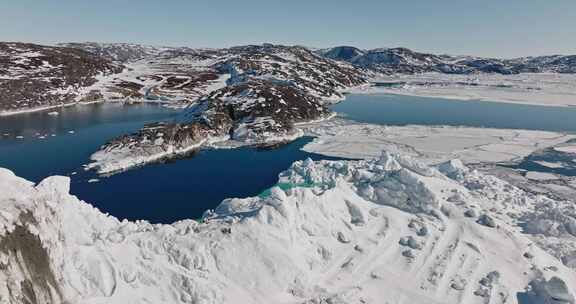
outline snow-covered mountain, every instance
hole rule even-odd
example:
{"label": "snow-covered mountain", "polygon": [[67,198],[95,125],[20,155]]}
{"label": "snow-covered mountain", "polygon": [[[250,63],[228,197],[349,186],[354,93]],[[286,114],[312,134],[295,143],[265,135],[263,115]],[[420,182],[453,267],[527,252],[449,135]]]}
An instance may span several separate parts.
{"label": "snow-covered mountain", "polygon": [[62,105],[80,101],[89,101],[98,100],[103,97],[98,90],[90,90],[91,86],[98,82],[100,78],[122,71],[122,65],[84,51],[72,48],[44,46],[34,44],[10,42],[0,42],[0,112],[16,111]]}
{"label": "snow-covered mountain", "polygon": [[152,124],[133,134],[113,139],[91,157],[94,162],[89,166],[97,169],[101,173],[109,173],[164,158],[177,156],[199,148],[203,145],[229,139],[240,141],[247,144],[272,145],[292,140],[302,135],[300,131],[294,128],[294,124],[323,119],[330,115],[327,104],[343,98],[342,91],[351,87],[366,84],[368,80],[361,71],[346,63],[341,63],[322,57],[303,47],[291,47],[265,44],[257,46],[253,45],[220,50],[198,50],[196,54],[185,53],[165,59],[155,59],[167,66],[172,66],[167,62],[180,62],[178,69],[184,69],[186,63],[195,68],[190,73],[202,69],[228,77],[225,86],[203,94],[184,111],[178,121],[167,123]]}
{"label": "snow-covered mountain", "polygon": [[472,74],[477,73],[510,74],[533,72],[576,73],[576,56],[547,56],[512,59],[496,59],[462,56],[437,55],[417,52],[404,48],[387,48],[364,50],[349,46],[312,51],[304,47],[271,45],[272,44],[242,46],[223,49],[196,49],[185,47],[161,47],[122,43],[61,43],[57,47],[5,42],[0,44],[0,110],[2,114],[40,109],[86,101],[117,100],[170,102],[172,106],[185,106],[226,85],[224,76],[230,75],[229,85],[250,78],[267,78],[294,84],[316,97],[323,99],[341,98],[341,90],[364,82],[369,78],[384,74],[394,75],[433,72],[448,74]]}
{"label": "snow-covered mountain", "polygon": [[576,213],[573,203],[555,200],[525,192],[497,178],[468,169],[455,159],[432,168],[411,158],[384,153],[380,159],[361,161],[299,161],[280,176],[278,185],[253,198],[224,200],[215,210],[206,212],[201,222],[187,220],[168,225],[152,225],[144,221],[120,221],[69,195],[69,178],[51,177],[36,185],[15,176],[5,169],[0,169],[0,266],[0,300],[9,303],[397,303],[574,303],[576,276],[573,253],[576,249]]}
{"label": "snow-covered mountain", "polygon": [[559,55],[552,56],[528,57],[513,60],[511,62],[517,65],[519,72],[539,72],[562,73],[576,73],[576,55],[567,56]]}
{"label": "snow-covered mountain", "polygon": [[59,43],[58,46],[80,49],[97,56],[105,58],[109,60],[116,61],[124,63],[154,57],[165,51],[173,49],[169,47],[162,47],[125,43],[107,43],[85,42],[79,42],[77,43]]}
{"label": "snow-covered mountain", "polygon": [[352,62],[357,58],[364,55],[365,51],[352,46],[341,46],[333,48],[323,49],[316,52],[328,58],[340,61],[345,61]]}
{"label": "snow-covered mountain", "polygon": [[293,126],[300,123],[323,119],[331,115],[326,104],[343,99],[343,91],[367,84],[372,76],[386,74],[410,74],[426,72],[438,72],[446,74],[492,73],[511,74],[526,71],[569,73],[574,69],[574,56],[552,56],[506,60],[426,54],[402,48],[363,50],[352,47],[343,47],[314,51],[304,47],[266,44],[241,46],[222,49],[200,49],[144,46],[128,44],[70,43],[60,47],[47,47],[35,45],[2,43],[0,59],[8,64],[0,72],[1,112],[11,112],[71,104],[76,102],[109,100],[136,102],[159,102],[174,107],[186,107],[179,120],[152,124],[133,134],[113,139],[92,156],[94,162],[91,166],[103,173],[143,164],[161,158],[177,156],[213,142],[231,139],[247,144],[260,144],[271,145],[291,140],[301,135]]}
{"label": "snow-covered mountain", "polygon": [[566,56],[559,55],[551,56],[529,57],[513,59],[501,59],[461,56],[437,55],[417,52],[404,48],[388,48],[364,50],[348,46],[341,46],[328,49],[319,50],[318,53],[331,59],[348,62],[360,68],[387,74],[407,74],[431,72],[454,74],[489,73],[507,74],[548,72],[555,73],[576,73],[576,55]]}
{"label": "snow-covered mountain", "polygon": [[[362,68],[388,74],[399,73],[410,73],[433,72],[461,74],[478,73],[493,73],[506,74],[547,72],[554,73],[576,73],[576,55],[559,55],[527,57],[508,59],[485,58],[473,56],[461,56],[439,55],[414,51],[403,47],[389,48],[381,48],[365,50],[352,46],[338,46],[336,47],[318,50],[314,53],[333,60],[348,62]],[[82,43],[62,43],[57,45],[65,47],[78,48],[106,59],[123,63],[149,58],[170,56],[171,53],[178,57],[184,54],[201,54],[198,49],[183,47],[164,47],[122,43],[105,43],[86,42]],[[212,49],[216,54],[220,51],[229,52],[245,51],[256,46],[244,46],[224,50]],[[210,50],[201,50],[205,52]]]}

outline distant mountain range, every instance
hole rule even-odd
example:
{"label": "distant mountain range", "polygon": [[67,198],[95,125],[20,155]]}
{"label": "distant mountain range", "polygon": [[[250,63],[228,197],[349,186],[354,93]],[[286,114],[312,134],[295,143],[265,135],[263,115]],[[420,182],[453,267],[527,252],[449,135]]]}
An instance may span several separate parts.
{"label": "distant mountain range", "polygon": [[[576,73],[576,55],[557,55],[515,58],[511,59],[483,58],[485,57],[440,55],[417,52],[403,47],[391,48],[380,48],[366,50],[351,46],[340,46],[331,48],[316,50],[315,53],[324,57],[338,61],[347,62],[359,68],[379,73],[390,74],[400,73],[405,74],[432,72],[455,74],[490,73],[507,74],[530,73]],[[58,46],[78,48],[110,60],[123,63],[141,59],[162,56],[180,56],[184,54],[194,54],[205,53],[208,49],[195,49],[187,47],[159,47],[121,43],[63,43]],[[259,48],[270,44],[265,44],[261,46],[253,46],[255,51]]]}
{"label": "distant mountain range", "polygon": [[553,73],[576,73],[576,55],[559,55],[532,57],[527,57],[512,59],[500,59],[465,56],[459,56],[439,55],[417,52],[404,48],[385,48],[364,50],[351,46],[341,46],[333,48],[318,50],[318,54],[334,60],[347,62],[360,68],[386,74],[403,73],[413,73],[434,72],[456,74],[489,73],[509,74],[546,72]]}
{"label": "distant mountain range", "polygon": [[42,107],[80,101],[91,101],[103,98],[98,92],[86,89],[98,82],[98,77],[120,73],[124,68],[122,64],[107,59],[101,56],[77,48],[46,46],[24,43],[0,42],[0,112]]}
{"label": "distant mountain range", "polygon": [[341,98],[340,90],[366,82],[372,77],[383,74],[411,74],[429,72],[457,74],[495,73],[500,74],[537,73],[576,73],[576,55],[566,56],[560,55],[503,59],[441,55],[416,52],[405,48],[386,48],[366,50],[350,46],[341,46],[327,49],[313,50],[303,47],[266,44],[242,46],[220,49],[195,49],[187,47],[161,47],[122,43],[66,43],[50,46],[13,42],[0,42],[0,112],[9,112],[50,107],[85,101],[120,98],[146,98],[169,99],[185,105],[215,90],[212,85],[220,76],[231,74],[228,85],[252,81],[271,85],[292,84],[294,88],[305,90],[308,95],[322,99]]}

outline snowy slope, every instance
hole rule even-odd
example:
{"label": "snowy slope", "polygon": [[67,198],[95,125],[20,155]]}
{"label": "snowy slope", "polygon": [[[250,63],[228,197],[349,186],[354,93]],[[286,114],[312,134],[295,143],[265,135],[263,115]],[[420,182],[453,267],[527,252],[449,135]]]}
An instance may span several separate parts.
{"label": "snowy slope", "polygon": [[24,43],[10,42],[0,42],[0,115],[16,111],[23,111],[33,109],[54,107],[84,101],[98,100],[101,96],[98,91],[93,91],[90,87],[99,81],[99,79],[124,70],[122,65],[78,49],[61,47],[55,47]]}
{"label": "snowy slope", "polygon": [[362,50],[348,46],[339,46],[334,48],[319,50],[317,53],[332,59],[351,63],[358,67],[386,74],[409,74],[429,72],[435,72],[451,74],[462,74],[493,73],[498,74],[539,73],[543,72],[554,73],[576,73],[576,55],[567,56],[561,55],[528,57],[509,59],[486,58],[469,56],[460,56],[438,55],[418,52],[405,48],[383,48],[368,50]]}
{"label": "snowy slope", "polygon": [[81,101],[117,100],[134,102],[148,101],[168,103],[172,106],[185,107],[208,93],[225,86],[226,79],[230,84],[250,78],[286,82],[305,90],[311,95],[326,101],[341,100],[343,90],[366,83],[367,79],[376,76],[388,75],[417,74],[431,72],[447,75],[540,73],[569,74],[576,72],[576,57],[559,55],[505,59],[441,55],[416,52],[405,48],[384,48],[363,50],[350,46],[345,46],[313,51],[304,47],[266,44],[241,46],[221,49],[196,49],[185,47],[166,47],[121,43],[61,43],[56,47],[13,42],[0,42],[0,92],[3,98],[0,102],[0,110],[3,114],[42,109],[71,104]]}
{"label": "snowy slope", "polygon": [[162,51],[173,49],[169,47],[161,47],[145,45],[125,43],[107,43],[85,42],[79,43],[59,43],[58,46],[80,49],[97,56],[105,58],[109,60],[116,61],[124,63],[134,61],[159,55]]}
{"label": "snowy slope", "polygon": [[303,130],[307,136],[311,136],[315,139],[304,146],[303,150],[328,156],[358,159],[377,158],[383,150],[392,151],[406,155],[417,157],[423,162],[434,164],[456,158],[460,159],[466,164],[507,163],[517,162],[534,152],[556,146],[556,149],[567,149],[563,144],[575,139],[576,135],[553,132],[529,130],[511,129],[481,128],[457,126],[425,126],[419,125],[391,126],[360,123],[343,119],[334,119],[320,123],[302,126]]}
{"label": "snowy slope", "polygon": [[576,106],[576,74],[540,73],[525,73],[509,75],[495,74],[482,74],[464,75],[433,73],[422,73],[424,74],[379,76],[373,79],[376,86],[357,89],[357,93],[380,93],[399,94],[463,100],[481,100],[493,102],[500,102],[552,106]]}
{"label": "snowy slope", "polygon": [[[126,77],[120,76],[126,83],[137,84],[140,89],[147,88],[157,96],[168,97],[181,96],[188,106],[177,121],[149,125],[134,133],[112,139],[92,155],[90,167],[102,174],[112,173],[166,158],[171,158],[193,151],[213,142],[231,139],[252,145],[273,145],[290,141],[302,135],[294,124],[325,119],[332,115],[327,105],[344,98],[343,91],[350,88],[367,84],[367,79],[362,72],[348,64],[334,61],[320,56],[303,47],[297,47],[265,44],[244,46],[218,50],[198,50],[194,53],[178,53],[160,58],[146,60],[145,65],[157,70],[156,74],[138,74],[130,80]],[[204,81],[190,81],[189,78],[202,72],[208,76],[227,75],[228,79],[221,87],[210,86],[211,91],[201,86]],[[140,83],[145,78],[148,84]],[[190,84],[188,93],[186,84]]]}
{"label": "snowy slope", "polygon": [[71,43],[62,45],[81,49],[95,55],[127,65],[127,70],[106,82],[100,83],[100,92],[107,98],[138,100],[159,100],[178,105],[188,105],[204,95],[224,86],[221,81],[217,81],[220,86],[215,87],[210,84],[223,75],[231,75],[228,84],[235,84],[253,78],[270,81],[289,83],[305,90],[311,95],[328,100],[339,100],[343,97],[340,91],[349,87],[364,84],[366,75],[348,64],[336,62],[318,55],[303,47],[275,45],[269,44],[240,46],[222,49],[194,49],[183,47],[157,47],[127,44]]}
{"label": "snowy slope", "polygon": [[352,303],[572,303],[576,278],[571,260],[566,258],[575,248],[574,204],[528,194],[499,179],[469,170],[456,160],[445,163],[436,168],[424,165],[413,159],[384,153],[380,159],[368,161],[298,162],[281,175],[277,186],[253,198],[226,200],[214,210],[206,213],[201,223],[189,220],[167,225],[151,225],[146,222],[120,222],[69,195],[69,179],[62,177],[51,177],[35,185],[0,169],[0,200],[2,204],[0,238],[0,301],[11,303]]}

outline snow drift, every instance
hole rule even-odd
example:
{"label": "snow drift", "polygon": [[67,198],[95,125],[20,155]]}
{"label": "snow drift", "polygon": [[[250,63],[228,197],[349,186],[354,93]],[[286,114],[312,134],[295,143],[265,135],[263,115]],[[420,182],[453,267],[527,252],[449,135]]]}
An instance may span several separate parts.
{"label": "snow drift", "polygon": [[[300,161],[281,174],[277,185],[252,198],[224,200],[215,210],[207,211],[201,222],[187,220],[168,225],[153,225],[143,221],[120,221],[99,211],[69,194],[69,178],[50,177],[36,185],[18,177],[6,169],[0,169],[0,303],[428,303],[528,303],[526,299],[538,298],[557,303],[572,303],[576,276],[573,270],[559,261],[564,252],[555,250],[548,233],[522,233],[522,227],[530,227],[543,218],[557,226],[562,225],[558,217],[547,216],[545,210],[567,208],[568,204],[528,194],[499,179],[470,170],[456,159],[433,168],[410,158],[384,153],[380,159],[363,161]],[[574,244],[574,238],[561,229],[552,237],[568,248]]]}

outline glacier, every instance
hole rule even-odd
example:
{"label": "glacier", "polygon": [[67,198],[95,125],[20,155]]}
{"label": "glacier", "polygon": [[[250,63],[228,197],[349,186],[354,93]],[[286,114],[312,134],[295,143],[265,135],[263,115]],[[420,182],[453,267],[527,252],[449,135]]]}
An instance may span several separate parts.
{"label": "glacier", "polygon": [[298,161],[279,175],[278,184],[255,197],[226,199],[215,210],[208,210],[200,221],[186,220],[170,224],[151,224],[145,221],[122,221],[103,213],[69,193],[70,179],[55,175],[35,184],[18,177],[6,168],[0,171],[0,303],[522,303],[574,303],[576,234],[576,212],[573,202],[553,199],[521,190],[505,181],[470,168],[455,158],[434,166],[406,155],[384,152],[378,157],[366,160],[320,161]]}

